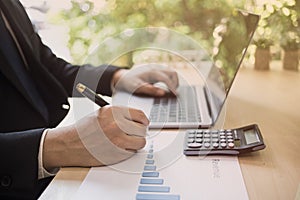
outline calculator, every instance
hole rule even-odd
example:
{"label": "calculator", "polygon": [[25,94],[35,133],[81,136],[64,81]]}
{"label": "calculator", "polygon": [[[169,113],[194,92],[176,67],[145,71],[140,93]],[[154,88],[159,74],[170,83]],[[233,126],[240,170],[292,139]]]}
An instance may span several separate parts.
{"label": "calculator", "polygon": [[204,129],[190,129],[186,131],[184,143],[184,154],[187,156],[215,155],[237,155],[257,151],[265,148],[266,147],[263,141],[263,138],[257,124],[253,124],[245,126],[239,128],[231,129],[210,130]]}

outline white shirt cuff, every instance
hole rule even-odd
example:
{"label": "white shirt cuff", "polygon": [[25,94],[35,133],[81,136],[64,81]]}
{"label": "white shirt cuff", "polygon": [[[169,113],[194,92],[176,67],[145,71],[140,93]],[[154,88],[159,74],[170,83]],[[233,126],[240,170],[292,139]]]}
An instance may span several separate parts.
{"label": "white shirt cuff", "polygon": [[46,170],[43,165],[43,146],[46,134],[47,134],[48,130],[49,129],[45,129],[43,133],[42,132],[42,136],[40,142],[38,158],[38,179],[46,178],[47,177],[51,176],[55,176],[56,174],[59,170],[59,168],[54,168],[53,170],[49,171]]}

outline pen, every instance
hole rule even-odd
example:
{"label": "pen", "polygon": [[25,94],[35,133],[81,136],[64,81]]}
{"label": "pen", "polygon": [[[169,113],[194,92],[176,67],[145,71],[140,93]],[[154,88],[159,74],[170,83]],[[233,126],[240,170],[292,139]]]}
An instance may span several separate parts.
{"label": "pen", "polygon": [[81,83],[78,83],[76,86],[77,91],[83,95],[84,96],[91,100],[101,107],[106,106],[104,105],[109,105],[109,103],[102,99],[99,94],[97,94],[89,88]]}

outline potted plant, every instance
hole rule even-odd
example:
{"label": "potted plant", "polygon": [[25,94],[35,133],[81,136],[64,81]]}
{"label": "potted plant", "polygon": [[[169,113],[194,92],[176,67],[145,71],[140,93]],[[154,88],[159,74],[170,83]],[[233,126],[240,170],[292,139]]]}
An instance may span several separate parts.
{"label": "potted plant", "polygon": [[272,46],[273,42],[271,39],[263,38],[259,38],[253,41],[256,46],[255,55],[254,54],[255,58],[254,69],[261,70],[269,70],[270,68],[271,55],[270,50],[270,46]]}
{"label": "potted plant", "polygon": [[291,70],[294,71],[298,71],[299,67],[299,61],[300,37],[300,33],[296,32],[292,32],[290,31],[283,35],[280,45],[282,47],[283,51],[283,61],[282,59],[283,65],[283,69]]}
{"label": "potted plant", "polygon": [[[264,3],[261,7],[257,7],[257,12],[261,13],[261,18],[258,24],[258,26],[253,39],[254,44],[256,48],[254,56],[255,58],[254,69],[261,70],[269,70],[270,68],[271,55],[270,48],[274,43],[274,42],[278,36],[278,35],[277,31],[275,31],[272,25],[274,24],[274,12],[275,6],[268,3]],[[272,9],[267,9],[267,7],[274,8]]]}
{"label": "potted plant", "polygon": [[289,2],[285,2],[281,7],[277,9],[274,16],[277,22],[276,29],[280,34],[280,40],[279,38],[280,46],[283,51],[283,57],[282,61],[284,69],[298,71],[299,65],[299,60],[300,38],[300,1]]}

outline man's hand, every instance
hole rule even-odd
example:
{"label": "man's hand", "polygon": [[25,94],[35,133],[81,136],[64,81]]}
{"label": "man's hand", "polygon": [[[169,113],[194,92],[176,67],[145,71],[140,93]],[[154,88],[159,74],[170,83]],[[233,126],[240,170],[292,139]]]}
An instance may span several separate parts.
{"label": "man's hand", "polygon": [[48,132],[45,138],[43,153],[44,168],[48,169],[66,166],[99,166],[117,163],[130,157],[134,154],[134,152],[144,147],[146,143],[145,138],[146,133],[149,122],[147,118],[142,111],[130,108],[109,106],[105,106],[93,113],[81,119],[73,125],[66,127],[51,129]]}
{"label": "man's hand", "polygon": [[162,96],[166,94],[166,90],[155,86],[154,84],[160,82],[165,83],[168,88],[172,93],[176,94],[176,89],[178,86],[178,77],[177,73],[173,70],[169,68],[160,66],[155,64],[149,64],[135,67],[130,70],[120,70],[116,72],[114,76],[112,81],[114,86],[116,90],[124,90],[131,93],[141,94],[145,94],[151,96]]}

